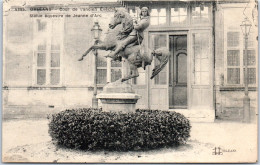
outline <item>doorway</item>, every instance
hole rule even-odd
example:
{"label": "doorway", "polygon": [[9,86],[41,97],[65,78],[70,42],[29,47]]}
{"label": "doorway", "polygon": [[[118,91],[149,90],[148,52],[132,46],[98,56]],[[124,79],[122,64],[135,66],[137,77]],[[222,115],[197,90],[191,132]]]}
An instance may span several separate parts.
{"label": "doorway", "polygon": [[171,54],[171,56],[169,62],[169,108],[172,109],[187,109],[187,66],[187,35],[170,35],[169,38],[169,47]]}

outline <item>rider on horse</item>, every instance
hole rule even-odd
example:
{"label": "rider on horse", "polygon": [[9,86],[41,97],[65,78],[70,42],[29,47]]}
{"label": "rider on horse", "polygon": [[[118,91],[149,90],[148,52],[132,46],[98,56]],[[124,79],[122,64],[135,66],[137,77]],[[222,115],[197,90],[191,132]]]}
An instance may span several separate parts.
{"label": "rider on horse", "polygon": [[150,17],[149,11],[147,7],[143,7],[141,10],[140,16],[141,20],[137,23],[136,19],[134,22],[134,27],[133,31],[129,34],[127,38],[124,40],[117,46],[115,51],[110,53],[110,54],[105,57],[108,57],[115,58],[119,52],[125,49],[128,45],[133,44],[133,46],[136,45],[141,45],[142,41],[144,37],[143,32],[149,25],[150,24],[150,20],[149,15]]}

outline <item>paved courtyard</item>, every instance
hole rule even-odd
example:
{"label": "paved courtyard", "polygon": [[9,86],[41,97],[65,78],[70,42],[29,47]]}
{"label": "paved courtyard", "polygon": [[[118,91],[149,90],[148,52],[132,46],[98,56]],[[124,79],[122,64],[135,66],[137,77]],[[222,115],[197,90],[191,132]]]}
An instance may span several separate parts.
{"label": "paved courtyard", "polygon": [[98,162],[102,163],[109,162],[113,162],[117,163],[124,162],[155,162],[159,163],[166,162],[236,162],[255,162],[257,159],[257,129],[256,124],[245,124],[236,122],[230,123],[217,121],[214,123],[192,123],[191,136],[186,144],[175,148],[165,148],[143,152],[115,152],[101,151],[95,152],[58,148],[52,143],[51,138],[48,133],[48,119],[16,119],[2,121],[2,161],[7,162]]}

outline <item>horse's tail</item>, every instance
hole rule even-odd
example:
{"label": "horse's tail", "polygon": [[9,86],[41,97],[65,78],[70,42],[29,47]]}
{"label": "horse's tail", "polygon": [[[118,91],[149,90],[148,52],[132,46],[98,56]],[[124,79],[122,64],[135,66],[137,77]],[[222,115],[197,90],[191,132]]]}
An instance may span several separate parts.
{"label": "horse's tail", "polygon": [[90,48],[82,55],[85,56],[93,49]]}
{"label": "horse's tail", "polygon": [[169,56],[166,56],[164,60],[165,61],[163,61],[153,69],[152,75],[150,79],[153,79],[156,75],[160,73],[160,71],[164,69],[164,68],[168,62],[169,58]]}
{"label": "horse's tail", "polygon": [[161,54],[161,58],[159,59],[160,63],[159,65],[155,66],[155,68],[153,70],[152,75],[150,79],[153,79],[156,75],[160,73],[160,71],[164,69],[164,68],[168,62],[169,61],[170,53],[168,49],[164,47],[160,48],[159,47],[156,51],[155,49],[155,53]]}

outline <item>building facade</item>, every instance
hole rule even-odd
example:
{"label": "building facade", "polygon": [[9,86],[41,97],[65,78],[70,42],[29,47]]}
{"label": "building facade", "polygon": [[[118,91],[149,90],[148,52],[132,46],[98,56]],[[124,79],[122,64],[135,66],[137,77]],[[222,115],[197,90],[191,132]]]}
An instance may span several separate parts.
{"label": "building facade", "polygon": [[[257,33],[257,14],[253,14],[258,7],[254,2],[237,0],[223,1],[174,1],[131,1],[125,0],[112,3],[94,3],[70,4],[66,6],[59,4],[40,4],[46,11],[37,11],[39,5],[29,4],[26,11],[17,12],[17,6],[13,6],[9,12],[4,13],[4,22],[3,99],[4,115],[14,111],[23,113],[28,112],[42,113],[51,112],[56,109],[90,107],[92,103],[94,77],[93,76],[94,70],[93,66],[94,58],[93,54],[89,54],[83,62],[76,61],[93,42],[91,34],[91,29],[95,21],[98,21],[102,29],[101,41],[103,39],[107,30],[109,21],[117,7],[125,7],[133,18],[138,19],[140,8],[144,6],[149,7],[151,24],[144,34],[144,39],[142,46],[145,52],[151,53],[151,51],[160,47],[167,47],[171,53],[169,63],[152,81],[150,78],[156,59],[147,70],[139,69],[140,76],[130,81],[138,94],[143,97],[137,103],[137,108],[169,110],[182,113],[194,121],[213,121],[217,118],[231,120],[239,120],[243,118],[244,76],[245,61],[244,52],[244,37],[240,25],[246,15],[252,23],[248,44],[248,75],[251,116],[255,116],[257,112],[258,66]],[[97,66],[97,80],[98,92],[101,92],[103,87],[106,83],[115,81],[122,77],[122,64],[103,57],[109,52],[103,51],[98,51]],[[65,9],[72,10],[77,7],[78,13],[73,12],[69,18],[65,15],[69,13]]]}

